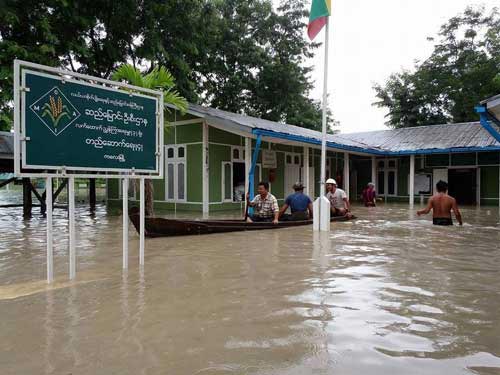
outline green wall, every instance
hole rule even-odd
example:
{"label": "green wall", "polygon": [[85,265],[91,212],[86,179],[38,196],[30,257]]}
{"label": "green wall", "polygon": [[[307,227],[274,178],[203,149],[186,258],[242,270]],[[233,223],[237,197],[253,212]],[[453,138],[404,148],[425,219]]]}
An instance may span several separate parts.
{"label": "green wall", "polygon": [[[484,201],[482,199],[481,204],[498,204],[499,190],[499,166],[494,166],[490,167],[480,167],[480,183],[481,197]],[[489,199],[484,198],[493,198],[493,200]]]}
{"label": "green wall", "polygon": [[210,144],[209,147],[209,181],[210,179],[209,188],[209,202],[222,202],[222,161],[231,161],[231,147],[229,146]]}
{"label": "green wall", "polygon": [[195,144],[193,145],[187,145],[187,152],[186,156],[187,164],[186,170],[187,176],[187,202],[202,202],[203,198],[202,197],[202,144]]}

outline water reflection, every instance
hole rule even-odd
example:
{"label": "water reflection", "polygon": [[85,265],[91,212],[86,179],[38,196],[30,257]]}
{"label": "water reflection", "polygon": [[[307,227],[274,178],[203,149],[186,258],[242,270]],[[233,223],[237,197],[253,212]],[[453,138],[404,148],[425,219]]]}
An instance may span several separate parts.
{"label": "water reflection", "polygon": [[496,208],[464,209],[467,226],[435,229],[427,218],[418,218],[402,204],[372,209],[356,207],[359,221],[334,224],[331,233],[313,233],[309,227],[258,232],[147,240],[145,268],[138,267],[138,238],[130,227],[130,269],[123,273],[121,265],[121,217],[108,215],[101,205],[92,217],[84,206],[80,207],[77,223],[77,280],[68,283],[67,218],[63,211],[56,211],[54,219],[55,263],[56,284],[49,286],[44,283],[45,252],[45,219],[36,216],[30,221],[24,221],[7,209],[0,224],[2,236],[0,243],[0,366],[2,374],[118,373],[145,374],[235,374],[323,374],[398,373],[411,374],[500,373],[500,286],[498,282],[500,258],[499,212]]}

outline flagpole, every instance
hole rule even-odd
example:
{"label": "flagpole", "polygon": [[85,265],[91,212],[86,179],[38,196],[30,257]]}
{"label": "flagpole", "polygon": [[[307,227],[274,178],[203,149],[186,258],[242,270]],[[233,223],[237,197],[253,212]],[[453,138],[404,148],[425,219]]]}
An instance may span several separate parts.
{"label": "flagpole", "polygon": [[[329,17],[326,18],[325,37],[325,47],[324,68],[323,89],[322,112],[322,131],[321,154],[321,179],[320,186],[321,192],[320,196],[323,196],[325,192],[326,168],[326,145],[327,123],[327,107],[328,85],[328,72],[329,50]],[[320,217],[324,216],[320,214]]]}

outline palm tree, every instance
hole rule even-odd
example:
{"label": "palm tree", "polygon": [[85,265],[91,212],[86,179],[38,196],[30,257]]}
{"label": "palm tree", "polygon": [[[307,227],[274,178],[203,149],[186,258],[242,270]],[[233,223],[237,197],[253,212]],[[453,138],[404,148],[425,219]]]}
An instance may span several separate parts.
{"label": "palm tree", "polygon": [[[155,67],[148,73],[143,73],[137,68],[129,64],[122,64],[112,75],[112,79],[116,81],[125,82],[139,87],[163,91],[164,99],[164,103],[175,107],[183,113],[187,110],[188,106],[186,99],[181,96],[175,89],[175,80],[171,73],[164,67]],[[151,179],[145,179],[145,212],[146,216],[153,216],[153,185]],[[168,107],[165,107],[168,112]]]}

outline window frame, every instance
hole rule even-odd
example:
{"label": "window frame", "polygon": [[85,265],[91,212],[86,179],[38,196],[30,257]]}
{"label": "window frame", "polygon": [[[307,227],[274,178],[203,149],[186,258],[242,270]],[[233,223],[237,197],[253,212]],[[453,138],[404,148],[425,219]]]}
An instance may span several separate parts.
{"label": "window frame", "polygon": [[[176,145],[169,144],[171,145],[165,145],[165,160],[164,164],[165,172],[164,177],[165,175],[165,201],[173,203],[183,203],[187,202],[187,144],[174,144]],[[179,198],[179,165],[184,165],[183,188],[184,186],[183,192],[184,198],[182,199]],[[173,164],[173,194],[173,198],[170,198],[168,166]],[[180,147],[184,149],[184,156],[180,157],[178,156]],[[173,157],[168,157],[168,150],[173,148]]]}

